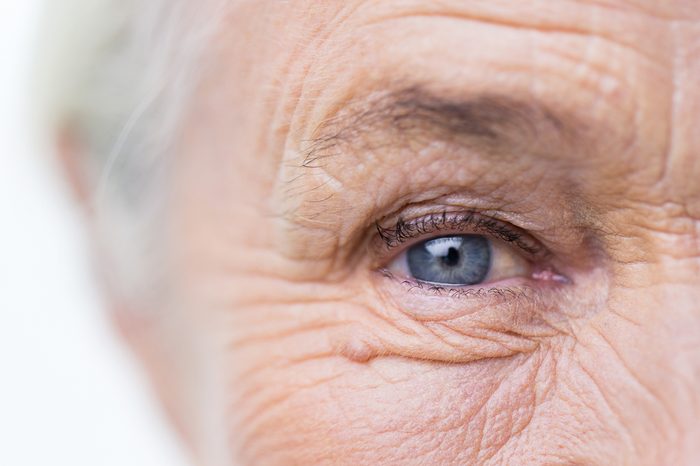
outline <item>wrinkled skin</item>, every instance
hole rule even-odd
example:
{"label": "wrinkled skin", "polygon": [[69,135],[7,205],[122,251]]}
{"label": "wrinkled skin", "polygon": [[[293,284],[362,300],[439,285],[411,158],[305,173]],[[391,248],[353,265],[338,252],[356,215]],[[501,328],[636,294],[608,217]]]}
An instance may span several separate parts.
{"label": "wrinkled skin", "polygon": [[[200,464],[285,465],[700,465],[700,118],[700,2],[693,0],[534,0],[512,1],[443,0],[301,1],[253,1],[236,4],[215,38],[173,162],[164,241],[170,257],[168,301],[158,311],[134,309],[151,320],[123,325],[137,352],[142,356],[171,415]],[[382,269],[402,251],[382,246],[375,223],[390,226],[398,219],[447,211],[475,211],[506,221],[531,235],[549,252],[539,265],[566,278],[561,280],[522,276],[471,287],[486,293],[459,293],[408,284]],[[495,137],[467,135],[484,117],[497,127]],[[476,108],[439,122],[446,101]],[[428,99],[439,111],[416,117]]]}

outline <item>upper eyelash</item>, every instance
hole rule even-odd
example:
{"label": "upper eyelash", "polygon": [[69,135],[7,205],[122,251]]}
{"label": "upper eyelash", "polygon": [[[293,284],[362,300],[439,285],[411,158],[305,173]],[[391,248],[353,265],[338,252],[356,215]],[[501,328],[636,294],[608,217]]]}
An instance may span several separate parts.
{"label": "upper eyelash", "polygon": [[383,242],[390,248],[394,248],[408,241],[427,234],[447,230],[461,230],[469,228],[473,230],[487,233],[505,242],[513,244],[532,255],[541,255],[545,249],[534,240],[529,238],[515,227],[494,218],[485,216],[475,211],[453,212],[444,211],[439,214],[432,214],[407,221],[402,218],[398,219],[394,227],[382,227],[377,221],[374,226]]}

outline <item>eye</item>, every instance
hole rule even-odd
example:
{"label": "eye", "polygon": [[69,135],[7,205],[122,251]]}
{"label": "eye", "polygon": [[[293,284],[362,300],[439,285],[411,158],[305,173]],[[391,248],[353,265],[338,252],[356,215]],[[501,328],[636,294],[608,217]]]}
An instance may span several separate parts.
{"label": "eye", "polygon": [[410,248],[407,252],[408,269],[412,277],[425,282],[450,285],[472,285],[482,282],[487,275],[491,266],[491,252],[488,240],[482,236],[472,235],[442,237],[422,242]]}
{"label": "eye", "polygon": [[415,244],[403,252],[389,265],[388,269],[396,275],[426,283],[451,287],[475,285],[502,279],[511,278],[528,274],[529,268],[528,262],[511,249],[497,240],[493,240],[483,235],[467,234],[436,237]]}

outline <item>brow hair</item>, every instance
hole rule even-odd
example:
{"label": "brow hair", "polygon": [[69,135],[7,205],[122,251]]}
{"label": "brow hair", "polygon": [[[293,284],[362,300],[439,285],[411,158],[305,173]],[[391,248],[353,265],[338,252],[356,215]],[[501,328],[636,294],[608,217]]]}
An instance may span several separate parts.
{"label": "brow hair", "polygon": [[540,102],[518,99],[511,96],[491,93],[459,98],[430,91],[424,86],[414,85],[351,102],[334,117],[327,120],[317,127],[313,137],[303,149],[304,157],[302,165],[309,168],[318,167],[322,160],[340,154],[344,148],[350,147],[365,150],[376,150],[385,145],[408,144],[439,138],[445,140],[478,146],[489,151],[508,146],[510,150],[532,143],[547,134],[556,134],[560,136],[572,136],[582,125],[569,115],[558,115]]}

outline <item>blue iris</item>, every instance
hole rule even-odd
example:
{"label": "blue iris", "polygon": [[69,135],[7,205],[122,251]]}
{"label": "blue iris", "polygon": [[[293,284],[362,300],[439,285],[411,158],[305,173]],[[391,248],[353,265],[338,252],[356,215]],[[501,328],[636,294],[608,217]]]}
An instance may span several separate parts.
{"label": "blue iris", "polygon": [[481,283],[488,275],[491,264],[491,249],[488,241],[485,237],[477,235],[460,235],[454,236],[442,237],[422,242],[410,248],[407,253],[408,268],[412,276],[418,280],[441,285],[471,285]]}

